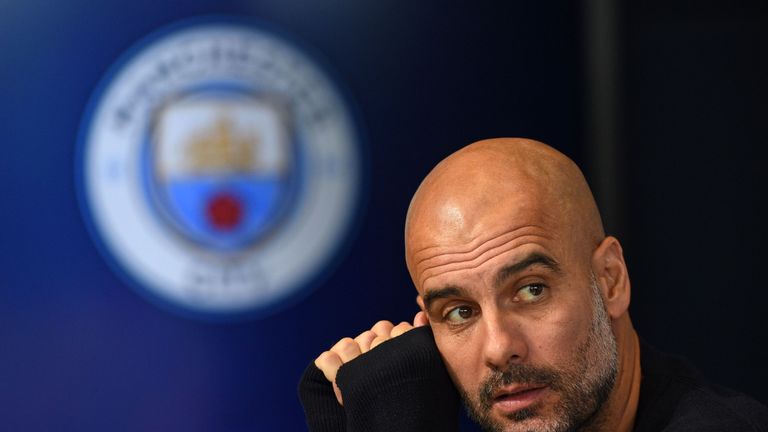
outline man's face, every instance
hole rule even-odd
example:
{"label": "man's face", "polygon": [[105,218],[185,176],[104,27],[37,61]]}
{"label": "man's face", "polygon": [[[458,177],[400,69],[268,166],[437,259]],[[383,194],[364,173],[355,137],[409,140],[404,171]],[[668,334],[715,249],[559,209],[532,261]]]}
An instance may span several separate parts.
{"label": "man's face", "polygon": [[499,229],[488,229],[478,235],[464,236],[461,241],[444,236],[429,244],[418,245],[413,254],[414,278],[420,292],[420,299],[429,317],[439,350],[473,417],[489,431],[563,431],[572,430],[589,423],[609,396],[616,378],[617,368],[616,342],[597,286],[586,259],[581,258],[564,235],[558,234],[541,223],[518,223]]}

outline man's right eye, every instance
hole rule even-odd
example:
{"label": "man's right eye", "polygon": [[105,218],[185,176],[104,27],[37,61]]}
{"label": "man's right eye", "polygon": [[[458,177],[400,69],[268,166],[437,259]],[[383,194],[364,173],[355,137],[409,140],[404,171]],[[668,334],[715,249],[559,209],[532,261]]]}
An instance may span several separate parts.
{"label": "man's right eye", "polygon": [[461,324],[470,319],[474,315],[474,311],[471,306],[463,305],[452,309],[446,314],[444,320],[452,324]]}

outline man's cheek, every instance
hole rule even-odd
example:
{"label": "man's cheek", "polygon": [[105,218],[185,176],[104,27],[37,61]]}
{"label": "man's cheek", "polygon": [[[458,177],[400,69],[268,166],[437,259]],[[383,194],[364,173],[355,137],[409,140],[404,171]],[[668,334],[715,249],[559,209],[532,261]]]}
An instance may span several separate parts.
{"label": "man's cheek", "polygon": [[472,352],[477,353],[478,351],[467,346],[448,339],[442,338],[436,334],[435,337],[437,347],[440,352],[447,370],[455,386],[464,392],[470,395],[474,395],[477,391],[479,384],[479,378],[475,376],[480,374],[479,368],[482,364],[481,359],[472,357]]}
{"label": "man's cheek", "polygon": [[527,333],[528,338],[531,342],[528,347],[532,350],[529,354],[529,360],[536,363],[555,365],[566,363],[572,360],[573,351],[585,338],[589,332],[589,322],[584,321],[580,315],[566,310],[555,310],[535,326],[531,326]]}

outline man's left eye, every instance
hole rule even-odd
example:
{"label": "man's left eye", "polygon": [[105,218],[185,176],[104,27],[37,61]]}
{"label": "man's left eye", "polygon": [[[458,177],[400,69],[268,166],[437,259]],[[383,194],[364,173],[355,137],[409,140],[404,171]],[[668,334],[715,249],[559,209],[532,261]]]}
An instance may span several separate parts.
{"label": "man's left eye", "polygon": [[517,296],[521,300],[525,302],[533,302],[537,300],[543,294],[545,287],[543,284],[530,284],[523,287],[518,291]]}

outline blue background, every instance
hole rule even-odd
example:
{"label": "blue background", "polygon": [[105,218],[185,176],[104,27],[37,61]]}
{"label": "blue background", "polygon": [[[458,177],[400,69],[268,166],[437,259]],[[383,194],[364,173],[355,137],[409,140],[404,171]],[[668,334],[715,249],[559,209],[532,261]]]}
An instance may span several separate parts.
{"label": "blue background", "polygon": [[[594,162],[586,157],[585,119],[587,106],[582,5],[577,2],[503,2],[461,6],[441,1],[166,1],[139,2],[30,0],[0,4],[0,230],[0,429],[12,431],[290,431],[306,429],[294,388],[306,364],[341,337],[360,333],[378,319],[407,320],[416,312],[415,295],[403,262],[402,225],[410,196],[429,169],[449,153],[474,140],[497,136],[530,136],[552,144],[582,164],[590,178]],[[303,301],[265,318],[239,322],[215,323],[185,318],[148,303],[110,270],[88,233],[75,196],[75,153],[78,131],[89,98],[110,66],[130,47],[150,32],[183,19],[210,14],[256,18],[294,36],[321,58],[354,102],[365,139],[368,181],[361,204],[361,216],[348,247]],[[764,202],[766,122],[766,11],[764,6],[670,7],[670,2],[648,2],[623,9],[621,15],[622,161],[626,218],[606,223],[624,242],[634,286],[632,315],[642,336],[662,348],[690,356],[711,379],[766,399],[766,315]]]}

